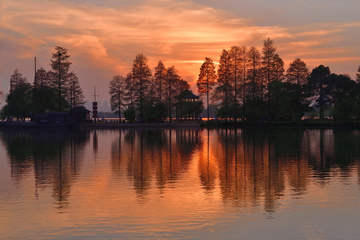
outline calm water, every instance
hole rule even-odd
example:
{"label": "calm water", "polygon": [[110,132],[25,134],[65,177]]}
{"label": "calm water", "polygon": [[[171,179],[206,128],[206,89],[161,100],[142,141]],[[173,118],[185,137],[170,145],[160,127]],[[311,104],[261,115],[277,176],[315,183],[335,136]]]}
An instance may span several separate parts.
{"label": "calm water", "polygon": [[0,239],[105,239],[128,238],[250,239],[359,239],[360,232],[360,131],[324,130],[187,130],[148,131],[134,130],[58,131],[5,131],[0,133]]}

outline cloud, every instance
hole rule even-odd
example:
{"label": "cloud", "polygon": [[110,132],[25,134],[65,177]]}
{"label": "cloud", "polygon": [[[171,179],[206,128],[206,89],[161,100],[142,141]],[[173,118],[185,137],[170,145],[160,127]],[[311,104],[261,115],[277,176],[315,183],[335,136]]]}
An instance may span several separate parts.
{"label": "cloud", "polygon": [[[43,66],[47,65],[55,46],[61,46],[67,48],[71,56],[72,66],[80,78],[80,82],[84,87],[85,95],[89,95],[101,78],[101,87],[104,88],[104,82],[110,81],[113,75],[118,74],[125,75],[131,68],[132,62],[137,53],[143,53],[148,56],[150,68],[154,68],[160,59],[168,66],[175,65],[182,77],[190,82],[194,86],[200,66],[207,56],[218,62],[222,49],[228,49],[233,45],[262,47],[263,40],[269,37],[274,38],[281,56],[287,61],[293,60],[295,56],[317,59],[325,59],[332,54],[345,54],[348,50],[346,46],[332,46],[342,41],[342,35],[345,30],[360,26],[359,22],[341,23],[324,23],[294,28],[287,28],[279,26],[256,26],[251,19],[246,19],[236,16],[225,11],[187,1],[163,0],[154,0],[136,1],[132,3],[100,6],[89,3],[83,3],[43,0],[12,0],[2,4],[2,20],[0,24],[0,35],[6,56],[12,64],[9,71],[13,71],[12,67],[19,59],[30,58],[36,55]],[[9,72],[4,73],[6,77],[11,76]],[[107,88],[102,95],[107,94]]]}

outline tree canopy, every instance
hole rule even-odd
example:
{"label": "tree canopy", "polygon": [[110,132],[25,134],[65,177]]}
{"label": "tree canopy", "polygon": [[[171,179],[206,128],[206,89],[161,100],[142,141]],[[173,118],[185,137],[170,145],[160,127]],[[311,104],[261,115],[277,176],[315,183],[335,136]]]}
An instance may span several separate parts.
{"label": "tree canopy", "polygon": [[47,71],[42,68],[36,70],[33,84],[29,83],[26,78],[22,76],[18,69],[15,69],[13,74],[10,78],[10,90],[4,107],[1,112],[2,117],[11,116],[18,117],[33,117],[37,114],[42,113],[47,113],[53,111],[66,111],[76,107],[84,106],[84,96],[78,78],[74,72],[70,72],[70,68],[71,62],[68,60],[70,56],[67,53],[67,49],[58,46],[57,45],[50,61],[51,70]]}

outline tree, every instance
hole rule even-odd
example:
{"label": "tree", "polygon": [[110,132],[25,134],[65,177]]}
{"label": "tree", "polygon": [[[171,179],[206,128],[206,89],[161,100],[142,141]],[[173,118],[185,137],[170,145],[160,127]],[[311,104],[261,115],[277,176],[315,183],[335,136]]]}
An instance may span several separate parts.
{"label": "tree", "polygon": [[274,111],[274,117],[275,121],[282,120],[291,120],[295,118],[297,110],[294,106],[295,104],[296,106],[295,100],[296,98],[293,93],[289,92],[287,89],[288,83],[286,82],[281,81],[281,79],[276,79],[278,80],[271,81],[270,84],[271,86],[269,87],[270,91],[271,97],[274,101],[271,101],[271,109],[273,113]]}
{"label": "tree", "polygon": [[[279,57],[276,53],[276,47],[274,46],[274,42],[272,39],[268,38],[267,40],[264,40],[264,45],[262,49],[262,53],[263,53],[261,64],[262,64],[262,68],[263,76],[266,81],[267,88],[268,92],[268,119],[269,123],[271,121],[270,112],[270,105],[271,97],[270,93],[271,91],[270,86],[271,88],[270,82],[276,80],[278,74],[278,70],[276,66],[276,62],[279,58]],[[261,93],[263,92],[261,89]]]}
{"label": "tree", "polygon": [[[278,82],[282,82],[284,75],[284,63],[282,59],[280,58],[278,54],[275,54],[274,61],[275,74],[273,82],[274,81]],[[275,104],[273,104],[274,108],[272,109],[274,109],[273,113],[274,113],[275,120],[278,121],[279,100],[279,89],[281,89],[283,85],[281,84],[275,84],[276,89],[273,92],[276,94],[271,94],[272,89],[271,88],[271,83],[270,81],[270,86],[268,86],[268,90],[270,93],[270,98],[269,98],[270,100],[272,95],[273,96],[275,97]],[[271,116],[271,109],[269,115]],[[271,103],[270,106],[271,108]]]}
{"label": "tree", "polygon": [[316,99],[315,101],[317,106],[319,107],[320,117],[320,118],[324,118],[324,108],[325,106],[330,104],[332,96],[333,81],[334,79],[329,78],[331,73],[329,67],[325,67],[324,65],[319,65],[319,66],[313,69],[310,75],[309,80],[309,84],[311,85],[313,94],[315,95]]}
{"label": "tree", "polygon": [[307,67],[306,68],[306,63],[301,60],[297,58],[291,63],[290,64],[288,69],[286,72],[286,77],[288,85],[288,91],[296,96],[295,105],[296,103],[296,121],[297,121],[301,118],[300,113],[301,104],[301,100],[305,93],[304,90],[304,86],[306,83],[307,79],[309,75],[309,71]]}
{"label": "tree", "polygon": [[[261,58],[260,54],[257,48],[253,47],[251,47],[248,53],[249,64],[248,73],[247,71],[249,81],[250,89],[252,93],[251,103],[252,107],[252,121],[254,121],[256,116],[255,111],[256,99],[259,97],[255,94],[259,92],[261,81],[261,61],[260,63]],[[262,104],[262,102],[259,103]]]}
{"label": "tree", "polygon": [[28,86],[29,84],[25,76],[24,78],[21,73],[20,73],[18,69],[15,69],[13,74],[11,75],[10,80],[10,93],[15,90],[23,88]]}
{"label": "tree", "polygon": [[239,86],[238,82],[241,77],[242,70],[242,66],[241,62],[242,58],[242,48],[241,48],[237,46],[233,46],[229,51],[230,58],[231,64],[231,70],[233,83],[234,89],[234,121],[236,124],[237,120],[237,106],[238,98]]}
{"label": "tree", "polygon": [[246,47],[241,47],[241,52],[242,66],[243,84],[243,121],[245,121],[246,117],[246,111],[245,107],[246,99],[246,79],[247,69],[249,62],[248,55],[248,51]]}
{"label": "tree", "polygon": [[67,77],[68,79],[67,78],[68,99],[70,106],[71,109],[82,106],[85,102],[83,93],[79,83],[79,80],[77,76],[74,72],[70,72]]}
{"label": "tree", "polygon": [[6,100],[6,104],[3,109],[2,114],[6,116],[13,116],[17,117],[17,119],[21,116],[26,117],[30,117],[31,107],[31,85],[26,78],[22,76],[22,75],[17,68],[14,72],[10,78],[10,92]]}
{"label": "tree", "polygon": [[125,88],[126,90],[125,95],[125,99],[124,99],[128,104],[128,109],[133,109],[134,111],[134,106],[135,96],[136,88],[135,83],[133,80],[133,76],[131,72],[129,72],[126,77],[125,82]]}
{"label": "tree", "polygon": [[148,61],[147,57],[143,54],[138,54],[134,60],[132,70],[132,77],[134,81],[136,91],[135,92],[135,96],[138,106],[140,110],[140,118],[142,122],[144,118],[143,115],[143,110],[144,100],[147,88],[150,82],[151,72],[149,67],[147,63]]}
{"label": "tree", "polygon": [[168,67],[166,71],[166,80],[167,78],[166,86],[168,90],[167,92],[168,102],[168,109],[169,121],[172,122],[172,114],[171,116],[172,110],[172,103],[174,103],[173,99],[175,95],[173,90],[177,89],[173,87],[179,80],[180,82],[180,76],[178,75],[178,71],[176,70],[174,66],[170,67]]}
{"label": "tree", "polygon": [[126,80],[123,76],[117,75],[115,76],[114,76],[110,83],[109,87],[110,101],[111,109],[117,113],[118,113],[119,117],[119,121],[121,122],[121,112],[125,104],[126,94],[125,96],[126,90]]}
{"label": "tree", "polygon": [[159,102],[162,102],[162,97],[166,91],[164,88],[164,87],[166,84],[166,76],[167,70],[162,61],[159,61],[157,67],[155,68],[154,79],[155,84],[158,98]]}
{"label": "tree", "polygon": [[60,112],[66,109],[66,107],[63,100],[67,98],[67,93],[66,89],[67,83],[67,78],[69,71],[71,63],[71,62],[68,61],[69,56],[70,57],[67,53],[68,50],[64,48],[57,46],[55,48],[56,52],[52,54],[52,57],[50,65],[52,67],[53,73],[53,86],[56,90],[58,94],[57,93],[58,107],[58,111]]}
{"label": "tree", "polygon": [[336,78],[335,89],[335,95],[334,93],[335,100],[335,104],[332,112],[336,122],[341,123],[346,123],[351,121],[353,117],[358,115],[360,104],[358,97],[360,88],[359,84],[354,81],[347,75],[340,75],[332,74],[332,78]]}
{"label": "tree", "polygon": [[218,113],[221,113],[221,117],[225,117],[226,119],[232,115],[230,111],[230,107],[231,101],[233,98],[233,88],[231,84],[231,64],[229,52],[227,50],[223,49],[220,59],[218,71],[217,77],[218,75],[216,87],[214,93],[212,97],[212,102],[216,104],[217,102],[221,102],[219,107],[218,108]]}
{"label": "tree", "polygon": [[215,70],[215,66],[212,60],[211,59],[206,57],[204,62],[201,67],[199,77],[197,82],[198,90],[199,93],[206,93],[207,95],[207,105],[208,111],[207,109],[208,120],[209,122],[209,93],[212,89],[212,87],[215,83],[217,78]]}
{"label": "tree", "polygon": [[360,82],[360,67],[359,65],[358,72],[356,75],[356,81],[359,82]]}
{"label": "tree", "polygon": [[42,113],[42,114],[47,112],[48,111],[54,111],[56,108],[56,102],[53,100],[56,99],[56,92],[54,88],[52,88],[52,72],[48,72],[42,68],[41,68],[36,71],[33,86],[32,100],[33,108],[33,113],[35,114]]}

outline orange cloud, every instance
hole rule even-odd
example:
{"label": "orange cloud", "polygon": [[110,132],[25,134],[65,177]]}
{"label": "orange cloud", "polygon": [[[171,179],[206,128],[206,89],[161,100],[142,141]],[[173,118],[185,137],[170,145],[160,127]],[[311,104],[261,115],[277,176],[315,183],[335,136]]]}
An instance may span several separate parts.
{"label": "orange cloud", "polygon": [[[293,28],[277,26],[256,26],[251,19],[245,19],[221,10],[197,4],[190,1],[160,0],[153,0],[143,1],[141,5],[102,7],[89,4],[77,4],[65,2],[44,0],[34,1],[13,0],[3,3],[2,18],[0,25],[1,32],[6,32],[5,44],[12,44],[17,56],[13,57],[15,62],[17,58],[28,58],[37,55],[40,61],[48,62],[56,45],[62,46],[69,49],[73,66],[80,79],[80,84],[89,86],[84,87],[85,95],[90,95],[99,80],[110,81],[113,75],[120,74],[125,75],[131,68],[132,62],[136,54],[143,53],[149,57],[149,64],[152,69],[156,66],[158,61],[162,60],[167,66],[175,65],[181,76],[195,86],[199,69],[206,56],[218,61],[222,49],[228,49],[233,45],[262,47],[263,40],[269,37],[274,38],[280,54],[285,60],[303,56],[311,57],[320,53],[323,58],[331,57],[326,52],[341,55],[349,52],[346,46],[341,47],[333,45],[343,40],[342,34],[352,28],[360,26],[359,22],[322,24]],[[104,81],[100,85],[104,89]],[[107,95],[107,89],[102,95]]]}
{"label": "orange cloud", "polygon": [[36,38],[32,36],[28,36],[30,37],[27,37],[20,39],[21,45],[25,46],[26,47],[26,51],[25,51],[19,56],[22,58],[30,58],[34,56],[35,55],[34,53],[38,48],[40,44],[44,44],[46,42],[40,39],[36,39]]}

